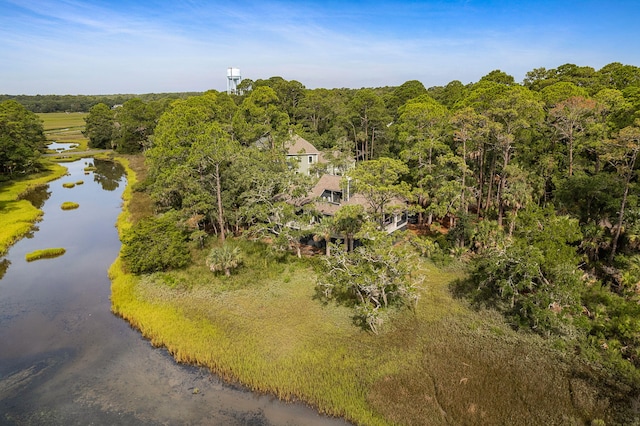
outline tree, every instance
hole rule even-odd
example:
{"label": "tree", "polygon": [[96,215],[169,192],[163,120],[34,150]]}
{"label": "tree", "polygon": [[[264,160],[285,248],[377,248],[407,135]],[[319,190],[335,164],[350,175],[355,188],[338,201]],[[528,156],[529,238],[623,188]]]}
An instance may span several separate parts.
{"label": "tree", "polygon": [[479,305],[488,305],[497,309],[510,319],[515,328],[528,328],[543,335],[567,333],[571,329],[570,319],[580,311],[579,298],[580,283],[576,274],[578,259],[573,243],[580,240],[581,236],[577,221],[566,216],[558,216],[552,208],[524,211],[513,239],[504,240],[482,252],[472,265],[470,289],[475,303]]}
{"label": "tree", "polygon": [[490,133],[489,122],[486,117],[475,112],[472,108],[468,107],[457,111],[451,119],[453,130],[454,141],[460,142],[459,154],[461,155],[463,162],[461,182],[462,189],[461,200],[462,209],[464,213],[468,213],[468,204],[466,194],[468,185],[466,180],[469,169],[467,160],[471,155],[476,158],[477,182],[478,186],[476,190],[477,198],[477,212],[480,214],[484,180],[483,179],[484,164],[483,163],[485,155],[484,150],[486,149],[485,140]]}
{"label": "tree", "polygon": [[403,105],[408,101],[422,95],[427,94],[427,90],[421,82],[416,80],[410,80],[395,88],[387,100],[386,104],[390,114],[396,116],[399,107]]}
{"label": "tree", "polygon": [[362,160],[366,160],[374,158],[376,138],[391,120],[387,115],[383,99],[373,89],[359,89],[349,103],[348,106],[350,116],[349,123],[351,127],[353,140],[355,145],[356,159]]}
{"label": "tree", "polygon": [[151,105],[146,103],[139,99],[135,98],[125,102],[122,107],[117,108],[115,114],[116,128],[113,143],[115,144],[114,148],[121,153],[135,153],[140,151],[149,146],[149,138],[153,133],[156,125],[156,121],[160,115],[160,111],[158,111]]}
{"label": "tree", "polygon": [[39,167],[38,160],[41,151],[45,149],[45,138],[41,121],[37,115],[29,111],[16,101],[8,100],[0,103],[0,174],[11,178],[14,173],[28,173],[34,171]]}
{"label": "tree", "polygon": [[[414,193],[419,207],[420,220],[422,224],[422,210],[426,207],[428,200],[429,187],[435,167],[435,158],[450,151],[449,146],[444,142],[447,135],[447,124],[448,110],[428,95],[423,95],[409,101],[398,110],[400,115],[397,127],[398,131],[398,138],[403,144],[405,148],[400,155],[410,166],[415,189]],[[428,222],[431,223],[431,215]]]}
{"label": "tree", "polygon": [[359,163],[356,168],[349,172],[349,177],[353,178],[353,185],[354,191],[362,194],[367,200],[371,209],[373,216],[377,222],[380,230],[384,230],[384,218],[386,213],[389,213],[388,209],[397,198],[408,198],[410,191],[409,185],[405,182],[401,181],[401,177],[409,172],[408,167],[402,161],[385,157],[375,160],[371,160]]}
{"label": "tree", "polygon": [[111,148],[111,145],[115,129],[114,111],[105,104],[103,103],[99,103],[91,108],[88,115],[85,118],[85,130],[81,133],[89,138],[89,147],[102,149]]}
{"label": "tree", "polygon": [[588,126],[593,119],[596,112],[597,105],[595,101],[579,96],[574,96],[562,101],[549,111],[549,120],[558,133],[559,139],[567,143],[568,155],[568,175],[573,176],[574,158],[574,149],[576,143],[586,130]]}
{"label": "tree", "polygon": [[354,236],[359,232],[360,232],[366,220],[364,208],[362,205],[357,204],[353,205],[343,205],[336,213],[333,220],[333,225],[337,233],[344,236],[345,251],[353,251],[354,247]]}
{"label": "tree", "polygon": [[123,243],[121,256],[128,270],[135,274],[149,273],[184,267],[191,261],[190,253],[186,243],[187,239],[186,233],[177,224],[177,215],[173,212],[157,217],[142,219],[123,235]]}
{"label": "tree", "polygon": [[609,261],[613,262],[616,252],[619,238],[621,234],[624,222],[625,208],[627,204],[631,182],[635,175],[635,167],[638,155],[640,151],[640,120],[638,120],[635,126],[628,126],[621,130],[616,138],[608,142],[607,147],[606,157],[616,168],[623,181],[623,194],[618,213],[617,224],[612,243]]}
{"label": "tree", "polygon": [[552,108],[556,106],[561,102],[573,97],[578,97],[587,98],[589,94],[587,90],[572,83],[563,81],[547,86],[540,91],[540,96],[548,108]]}
{"label": "tree", "polygon": [[279,106],[279,100],[276,93],[272,88],[265,86],[260,86],[254,88],[249,95],[245,98],[235,114],[233,120],[233,128],[235,137],[244,145],[249,145],[260,141],[265,140],[270,148],[274,149],[282,144],[288,132],[289,122],[289,118],[286,112],[282,111]]}
{"label": "tree", "polygon": [[336,229],[335,221],[333,217],[323,217],[320,221],[315,224],[313,228],[314,234],[314,241],[324,241],[325,245],[325,255],[330,257],[331,251],[331,239]]}
{"label": "tree", "polygon": [[392,240],[388,236],[376,235],[376,240],[363,240],[363,245],[350,252],[338,251],[331,256],[325,256],[322,271],[318,274],[317,291],[328,300],[335,300],[339,303],[354,306],[357,318],[373,332],[377,334],[382,323],[381,311],[391,306],[406,306],[414,308],[418,300],[415,283],[411,280],[412,268],[412,253],[402,247],[394,247]]}

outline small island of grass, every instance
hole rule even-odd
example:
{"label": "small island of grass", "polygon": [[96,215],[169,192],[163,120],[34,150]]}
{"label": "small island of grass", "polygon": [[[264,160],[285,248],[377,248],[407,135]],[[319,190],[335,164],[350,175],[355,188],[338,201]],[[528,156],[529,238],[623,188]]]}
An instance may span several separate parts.
{"label": "small island of grass", "polygon": [[71,188],[75,187],[76,184],[72,182],[66,182],[65,184],[64,182],[62,186],[65,188]]}
{"label": "small island of grass", "polygon": [[38,250],[25,254],[26,261],[30,262],[36,260],[46,258],[52,258],[57,257],[62,255],[67,251],[63,248],[47,248],[49,249]]}
{"label": "small island of grass", "polygon": [[74,183],[77,185],[81,185],[84,184],[84,181],[82,180],[80,180]]}
{"label": "small island of grass", "polygon": [[61,206],[61,209],[65,210],[69,210],[76,209],[79,207],[79,204],[74,202],[66,201],[68,202],[63,202]]}

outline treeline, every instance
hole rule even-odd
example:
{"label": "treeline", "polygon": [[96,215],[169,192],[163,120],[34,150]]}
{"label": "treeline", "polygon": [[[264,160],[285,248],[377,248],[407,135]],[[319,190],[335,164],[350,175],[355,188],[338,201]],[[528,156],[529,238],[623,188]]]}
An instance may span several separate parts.
{"label": "treeline", "polygon": [[7,100],[14,100],[22,105],[28,110],[35,113],[64,112],[88,112],[90,108],[99,103],[103,103],[111,107],[124,104],[127,101],[136,98],[146,102],[155,101],[165,99],[180,99],[201,94],[196,92],[186,92],[182,93],[154,93],[137,95],[131,94],[97,95],[14,95],[0,94],[0,102]]}

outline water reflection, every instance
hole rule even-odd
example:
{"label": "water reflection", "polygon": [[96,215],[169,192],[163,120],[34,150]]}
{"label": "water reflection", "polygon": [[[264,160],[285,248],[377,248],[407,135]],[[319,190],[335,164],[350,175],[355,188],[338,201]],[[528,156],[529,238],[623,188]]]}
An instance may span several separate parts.
{"label": "water reflection", "polygon": [[20,198],[29,201],[36,209],[41,209],[46,201],[50,198],[51,194],[50,190],[49,185],[42,185],[34,188],[22,195]]}
{"label": "water reflection", "polygon": [[125,174],[125,169],[121,164],[113,161],[99,160],[95,159],[94,162],[94,166],[96,169],[94,173],[94,181],[100,184],[102,188],[107,191],[114,191],[119,187],[119,183]]}
{"label": "water reflection", "polygon": [[4,259],[0,261],[0,280],[3,278],[8,268],[11,263],[8,259]]}

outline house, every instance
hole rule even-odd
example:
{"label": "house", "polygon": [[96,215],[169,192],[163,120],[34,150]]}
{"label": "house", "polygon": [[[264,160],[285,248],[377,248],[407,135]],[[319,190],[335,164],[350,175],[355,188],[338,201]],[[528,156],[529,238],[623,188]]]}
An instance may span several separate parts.
{"label": "house", "polygon": [[321,153],[309,142],[298,135],[293,135],[287,145],[287,159],[292,161],[295,165],[296,161],[298,165],[298,172],[303,174],[310,175],[312,174],[313,166],[319,164]]}
{"label": "house", "polygon": [[[334,216],[341,207],[347,205],[362,205],[366,210],[370,207],[368,201],[362,194],[356,193],[351,193],[350,180],[339,176],[325,174],[318,181],[311,191],[311,197],[316,200],[315,205],[316,209],[324,216]],[[403,206],[396,211],[385,215],[384,220],[385,231],[389,234],[407,227],[408,219],[408,214],[405,201],[397,199],[395,204]]]}
{"label": "house", "polygon": [[298,135],[292,135],[290,139],[285,145],[287,152],[287,158],[293,165],[297,164],[297,171],[302,174],[319,176],[324,173],[332,175],[343,175],[347,171],[355,166],[355,161],[350,154],[346,154],[337,150],[325,152],[321,152],[312,144]]}

